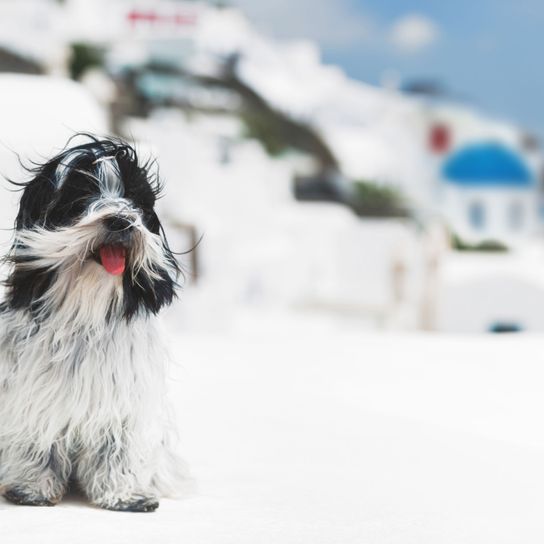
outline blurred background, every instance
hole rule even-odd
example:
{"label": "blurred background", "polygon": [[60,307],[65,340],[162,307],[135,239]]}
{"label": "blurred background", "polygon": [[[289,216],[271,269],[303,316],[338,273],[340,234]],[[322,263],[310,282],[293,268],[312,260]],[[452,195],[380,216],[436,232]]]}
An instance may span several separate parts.
{"label": "blurred background", "polygon": [[[544,331],[544,172],[541,139],[544,135],[543,78],[535,55],[544,11],[539,1],[415,2],[364,0],[261,1],[252,0],[180,1],[168,0],[0,0],[0,172],[8,178],[25,179],[19,161],[42,160],[61,149],[76,131],[118,135],[135,143],[143,156],[156,156],[167,191],[159,206],[174,248],[179,251],[194,250],[181,257],[186,276],[180,305],[168,314],[178,330],[205,331],[426,331],[474,333]],[[11,227],[18,194],[4,192],[0,227]],[[2,230],[2,241],[9,245],[9,230]]]}
{"label": "blurred background", "polygon": [[[540,0],[387,0],[0,0],[0,175],[16,180],[28,179],[20,163],[48,160],[78,131],[118,135],[134,143],[143,157],[156,156],[166,190],[158,211],[186,273],[179,302],[166,311],[166,326],[172,331],[173,379],[171,390],[182,439],[182,452],[197,483],[198,494],[182,502],[164,501],[154,518],[119,518],[65,501],[50,514],[0,503],[2,543],[81,541],[146,543],[327,544],[543,543],[544,539],[544,467],[542,333],[544,329],[544,78],[542,68],[544,5]],[[4,180],[0,197],[0,250],[8,250],[19,194]]]}

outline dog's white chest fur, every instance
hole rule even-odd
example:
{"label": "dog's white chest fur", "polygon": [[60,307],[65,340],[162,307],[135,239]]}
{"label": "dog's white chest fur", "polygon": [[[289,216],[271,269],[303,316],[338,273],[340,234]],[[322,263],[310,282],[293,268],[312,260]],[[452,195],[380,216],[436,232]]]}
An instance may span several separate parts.
{"label": "dog's white chest fur", "polygon": [[[20,459],[28,455],[28,445],[32,444],[32,456],[43,457],[39,463],[64,464],[63,472],[71,473],[75,470],[81,479],[92,481],[104,458],[122,453],[125,462],[138,472],[138,477],[129,477],[125,483],[111,479],[111,496],[100,487],[100,501],[119,500],[119,488],[126,488],[123,492],[127,501],[135,494],[166,494],[176,485],[177,461],[168,448],[168,430],[164,425],[167,418],[165,402],[165,354],[155,318],[138,318],[130,322],[118,321],[99,327],[79,328],[59,321],[59,315],[38,325],[22,312],[5,312],[0,318],[1,338],[0,353],[0,480],[3,485],[33,477],[33,473],[21,474]],[[85,452],[97,450],[103,458],[89,458]],[[105,296],[106,290],[96,294],[97,299]]]}
{"label": "dog's white chest fur", "polygon": [[[116,421],[129,418],[140,426],[157,414],[164,391],[164,358],[154,320],[147,318],[135,319],[132,323],[115,322],[96,328],[75,326],[59,322],[58,315],[38,325],[20,312],[2,315],[2,334],[0,372],[3,393],[0,414],[9,410],[9,418],[20,433],[25,426],[35,441],[49,443],[63,430],[69,440],[84,439],[86,433],[92,441],[107,428],[115,425]],[[72,316],[74,324],[78,321],[76,316]]]}

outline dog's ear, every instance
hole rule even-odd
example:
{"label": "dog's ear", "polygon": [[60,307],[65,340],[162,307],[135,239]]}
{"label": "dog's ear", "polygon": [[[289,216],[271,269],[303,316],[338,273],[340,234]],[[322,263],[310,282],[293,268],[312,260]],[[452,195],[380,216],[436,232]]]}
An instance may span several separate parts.
{"label": "dog's ear", "polygon": [[20,200],[19,209],[15,222],[15,226],[17,230],[31,228],[37,225],[44,227],[48,210],[55,199],[56,193],[55,176],[56,164],[52,163],[48,163],[36,173],[35,177],[28,182],[25,187],[22,196]]}
{"label": "dog's ear", "polygon": [[[175,289],[177,284],[166,268],[154,268],[153,272],[156,277],[151,277],[141,270],[133,279],[130,274],[125,274],[123,279],[124,301],[124,316],[129,320],[140,311],[147,313],[157,314],[162,308],[171,304],[176,295]],[[170,263],[173,268],[177,267],[174,260]]]}

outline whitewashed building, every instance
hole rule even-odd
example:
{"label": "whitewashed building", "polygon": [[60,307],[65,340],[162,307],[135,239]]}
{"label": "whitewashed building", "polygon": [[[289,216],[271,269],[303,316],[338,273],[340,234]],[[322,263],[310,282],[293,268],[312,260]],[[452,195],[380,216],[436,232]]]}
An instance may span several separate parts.
{"label": "whitewashed building", "polygon": [[537,231],[539,219],[538,214],[538,185],[535,176],[523,159],[512,149],[501,144],[493,142],[483,142],[463,147],[446,158],[442,166],[437,201],[438,207],[446,219],[453,232],[466,242],[477,243],[487,240],[498,240],[512,245]]}

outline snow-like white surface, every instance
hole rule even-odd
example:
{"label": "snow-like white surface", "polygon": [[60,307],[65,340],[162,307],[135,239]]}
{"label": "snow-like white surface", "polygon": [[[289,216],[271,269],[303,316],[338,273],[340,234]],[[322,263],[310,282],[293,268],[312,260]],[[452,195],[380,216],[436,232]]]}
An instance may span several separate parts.
{"label": "snow-like white surface", "polygon": [[184,454],[196,483],[196,490],[180,501],[164,500],[156,514],[120,514],[91,508],[82,499],[70,498],[54,508],[16,507],[0,501],[0,531],[2,543],[59,542],[252,544],[469,543],[541,543],[544,537],[544,424],[544,356],[542,350],[544,338],[528,336],[499,337],[386,336],[339,333],[316,334],[297,327],[290,332],[236,336],[188,336],[181,334],[173,340],[178,360],[172,390],[178,411]]}

